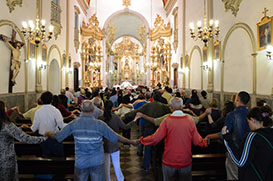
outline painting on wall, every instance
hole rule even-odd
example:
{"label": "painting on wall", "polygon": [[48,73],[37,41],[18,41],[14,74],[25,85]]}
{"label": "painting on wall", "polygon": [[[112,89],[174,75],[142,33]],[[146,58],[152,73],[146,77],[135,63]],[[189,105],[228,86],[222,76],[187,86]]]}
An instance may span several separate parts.
{"label": "painting on wall", "polygon": [[47,60],[47,49],[46,45],[43,45],[42,48],[42,61],[46,62]]}
{"label": "painting on wall", "polygon": [[261,22],[257,23],[257,34],[258,42],[257,40],[258,45],[258,49],[260,50],[265,49],[267,45],[273,44],[273,39],[272,35],[273,31],[273,17],[269,17],[265,15],[262,19]]}
{"label": "painting on wall", "polygon": [[189,65],[189,56],[187,54],[185,57],[185,67],[189,67],[187,68],[191,67]]}
{"label": "painting on wall", "polygon": [[209,47],[205,46],[203,48],[203,62],[207,62],[208,58],[208,48]]}
{"label": "painting on wall", "polygon": [[64,54],[62,55],[63,59],[63,67],[67,66],[66,65],[66,55]]}
{"label": "painting on wall", "polygon": [[217,40],[217,41],[214,42],[214,47],[213,45],[214,49],[213,50],[213,54],[214,60],[216,60],[220,61],[221,59],[221,42]]}
{"label": "painting on wall", "polygon": [[180,66],[182,70],[184,67],[183,57],[180,57]]}
{"label": "painting on wall", "polygon": [[35,60],[36,46],[34,41],[30,40],[28,42],[28,59],[31,60]]}

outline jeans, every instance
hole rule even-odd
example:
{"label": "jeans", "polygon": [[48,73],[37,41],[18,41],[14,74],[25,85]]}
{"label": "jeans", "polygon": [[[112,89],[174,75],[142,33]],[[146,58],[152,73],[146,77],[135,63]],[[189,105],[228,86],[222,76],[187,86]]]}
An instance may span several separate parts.
{"label": "jeans", "polygon": [[105,175],[104,168],[104,164],[96,166],[85,168],[84,169],[80,169],[75,167],[74,170],[74,180],[77,181],[87,181],[88,179],[89,174],[91,178],[91,181],[105,181]]}
{"label": "jeans", "polygon": [[[143,147],[145,147],[141,144],[139,144],[138,148],[138,152],[141,156],[143,153]],[[144,130],[143,126],[139,126],[139,139],[142,135],[143,137],[143,128]]]}
{"label": "jeans", "polygon": [[163,164],[162,163],[163,180],[166,181],[170,181],[174,180],[179,181],[191,181],[192,179],[191,171],[192,169],[192,165],[189,166],[185,168],[174,168],[167,166]]}
{"label": "jeans", "polygon": [[112,158],[112,161],[116,177],[117,177],[117,181],[124,181],[124,177],[121,170],[120,165],[120,151],[116,151],[118,152],[109,153],[105,153],[104,155],[105,161],[105,171],[106,181],[110,181],[111,179],[110,174],[111,160]]}
{"label": "jeans", "polygon": [[[148,145],[144,147],[144,155],[143,168],[145,169],[149,169],[151,161],[151,150],[152,146]],[[154,133],[154,129],[152,128],[147,128],[149,129],[145,128],[147,129],[144,128],[144,133],[143,133],[144,135],[143,136],[144,138],[153,134]]]}

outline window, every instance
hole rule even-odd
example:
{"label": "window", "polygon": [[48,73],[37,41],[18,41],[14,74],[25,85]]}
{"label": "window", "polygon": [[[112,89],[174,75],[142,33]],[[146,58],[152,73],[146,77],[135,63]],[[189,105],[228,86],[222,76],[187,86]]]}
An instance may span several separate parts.
{"label": "window", "polygon": [[57,37],[60,33],[61,35],[61,15],[60,0],[52,0],[51,3],[51,23],[54,27],[54,34],[56,40],[57,38]]}
{"label": "window", "polygon": [[75,9],[74,15],[74,19],[75,17],[74,22],[74,46],[77,54],[79,47],[80,44],[79,39],[79,32],[80,34],[79,27],[79,17],[80,11],[78,7],[76,6],[74,6],[74,11]]}

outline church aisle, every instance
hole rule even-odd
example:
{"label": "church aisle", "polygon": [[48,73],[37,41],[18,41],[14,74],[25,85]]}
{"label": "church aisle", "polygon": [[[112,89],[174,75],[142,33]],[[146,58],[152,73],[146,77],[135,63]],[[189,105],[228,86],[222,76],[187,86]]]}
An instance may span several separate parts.
{"label": "church aisle", "polygon": [[[154,180],[153,178],[152,171],[146,172],[142,169],[142,164],[143,156],[141,157],[136,155],[138,148],[139,147],[131,146],[128,148],[121,146],[120,155],[120,161],[121,169],[125,178],[126,181],[133,181],[131,180],[138,181],[150,181]],[[137,129],[139,129],[135,126],[134,126],[131,131],[131,139],[137,139],[138,133]],[[116,178],[112,164],[111,166],[111,180],[116,180]]]}

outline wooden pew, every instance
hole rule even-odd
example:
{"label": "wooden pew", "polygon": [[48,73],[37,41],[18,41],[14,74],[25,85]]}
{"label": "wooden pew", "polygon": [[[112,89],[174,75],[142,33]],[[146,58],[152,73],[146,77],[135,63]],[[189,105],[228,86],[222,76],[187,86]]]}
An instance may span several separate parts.
{"label": "wooden pew", "polygon": [[[55,174],[58,176],[73,175],[74,171],[74,165],[75,157],[67,157],[64,159],[44,158],[33,155],[24,155],[17,158],[18,167],[21,178],[31,177],[35,174]],[[193,162],[192,171],[193,181],[198,181],[202,180],[206,181],[211,180],[216,180],[220,181],[226,179],[225,166],[225,154],[197,154],[193,156]]]}
{"label": "wooden pew", "polygon": [[[16,153],[18,156],[27,155],[31,155],[42,156],[42,152],[41,148],[39,144],[28,144],[17,142],[15,142],[15,149]],[[75,146],[73,141],[63,141],[64,149],[65,156],[73,156],[74,154],[74,146]]]}
{"label": "wooden pew", "polygon": [[192,175],[193,181],[196,180],[205,180],[203,181],[211,180],[215,180],[219,181],[222,180],[226,180],[225,160],[225,154],[196,154],[192,156],[193,160],[192,165]]}

